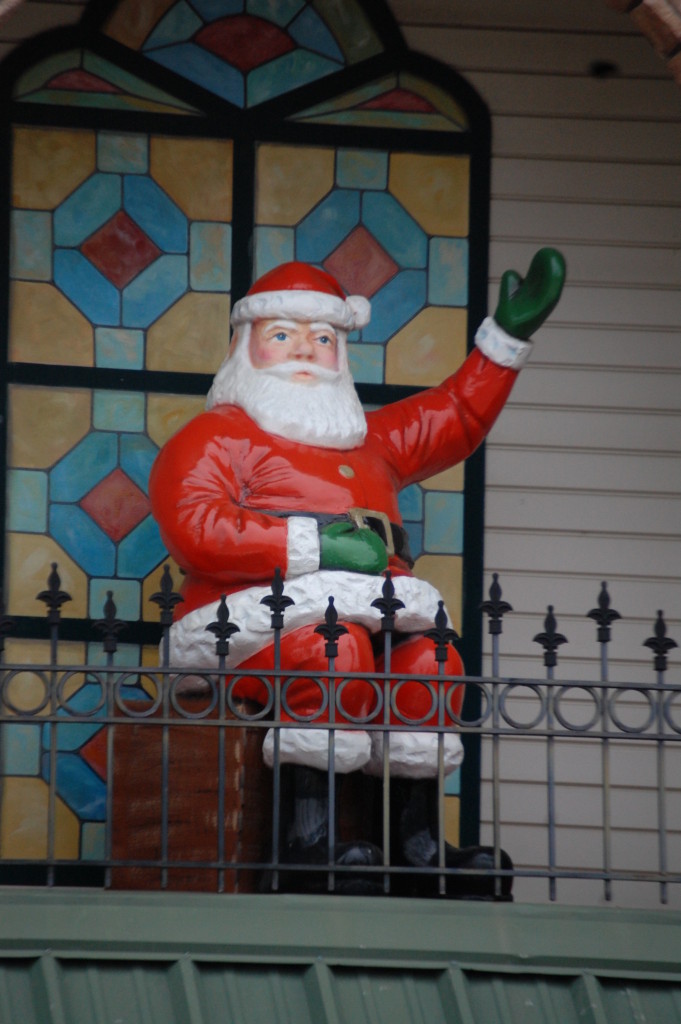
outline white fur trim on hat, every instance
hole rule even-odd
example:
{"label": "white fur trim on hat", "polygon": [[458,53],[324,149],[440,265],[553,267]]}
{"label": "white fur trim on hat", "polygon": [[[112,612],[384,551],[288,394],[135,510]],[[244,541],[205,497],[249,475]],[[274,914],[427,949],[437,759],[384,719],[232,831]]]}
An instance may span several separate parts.
{"label": "white fur trim on hat", "polygon": [[[288,763],[296,764],[327,771],[329,767],[329,730],[314,728],[282,726],[279,730],[279,760],[281,764]],[[352,772],[364,767],[369,760],[371,749],[371,742],[367,732],[360,730],[334,729],[334,766],[336,771],[343,773]],[[274,729],[269,729],[266,735],[263,746],[263,760],[268,767],[272,768],[274,763]]]}
{"label": "white fur trim on hat", "polygon": [[263,319],[275,319],[281,317],[307,322],[316,321],[325,322],[349,332],[364,327],[369,323],[371,309],[369,301],[363,296],[349,296],[344,299],[338,296],[318,291],[309,291],[301,289],[283,289],[279,291],[249,293],[236,303],[231,314],[231,325],[236,327],[243,323]]}
{"label": "white fur trim on hat", "polygon": [[[390,776],[408,778],[433,778],[437,776],[439,765],[438,734],[434,732],[415,731],[411,732],[394,729],[390,731],[389,750]],[[444,734],[444,775],[449,775],[462,763],[464,755],[463,746],[459,735],[454,731]],[[378,776],[383,775],[383,732],[372,732],[371,737],[372,744],[371,759],[364,769],[367,774]]]}
{"label": "white fur trim on hat", "polygon": [[492,317],[487,317],[476,331],[475,344],[485,356],[498,365],[518,370],[522,368],[529,357],[532,350],[532,343],[514,338],[502,329]]}

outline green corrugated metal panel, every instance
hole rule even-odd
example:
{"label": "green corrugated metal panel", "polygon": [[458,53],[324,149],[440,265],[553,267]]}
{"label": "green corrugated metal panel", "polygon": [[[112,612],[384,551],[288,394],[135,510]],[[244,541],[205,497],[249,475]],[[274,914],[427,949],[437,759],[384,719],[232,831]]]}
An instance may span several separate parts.
{"label": "green corrugated metal panel", "polygon": [[0,1024],[284,1024],[574,1024],[681,1024],[681,917],[680,913],[386,899],[90,893],[68,891],[0,890]]}

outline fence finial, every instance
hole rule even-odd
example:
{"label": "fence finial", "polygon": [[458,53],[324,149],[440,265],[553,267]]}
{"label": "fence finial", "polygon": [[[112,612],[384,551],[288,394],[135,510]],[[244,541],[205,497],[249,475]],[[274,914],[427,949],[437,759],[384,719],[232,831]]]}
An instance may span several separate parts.
{"label": "fence finial", "polygon": [[284,610],[296,603],[290,596],[284,594],[284,586],[281,574],[280,568],[276,567],[273,579],[271,585],[271,594],[267,595],[261,599],[260,603],[269,608],[271,615],[271,627],[274,631],[283,629],[284,623]]}
{"label": "fence finial", "polygon": [[553,669],[557,664],[557,650],[559,646],[568,642],[566,637],[556,631],[557,621],[554,615],[554,609],[553,605],[549,605],[547,609],[547,615],[544,621],[544,632],[538,634],[533,638],[533,642],[539,643],[544,649],[544,664],[546,668]]}
{"label": "fence finial", "polygon": [[482,602],[480,606],[480,610],[489,617],[488,631],[492,636],[500,635],[502,631],[502,623],[503,615],[513,610],[511,605],[502,599],[502,589],[498,582],[498,573],[492,573],[492,583],[489,590],[489,600]]}
{"label": "fence finial", "polygon": [[601,585],[601,589],[598,598],[598,608],[593,609],[587,613],[587,617],[592,619],[598,624],[597,639],[599,643],[608,643],[611,638],[611,631],[610,627],[613,622],[621,618],[620,614],[615,610],[610,608],[610,596],[607,589],[607,585],[604,580]]}
{"label": "fence finial", "polygon": [[654,627],[654,636],[649,638],[643,642],[643,645],[651,649],[655,655],[654,662],[655,671],[659,673],[666,671],[667,665],[667,653],[678,645],[674,640],[666,636],[667,629],[662,610],[658,610],[657,617]]}

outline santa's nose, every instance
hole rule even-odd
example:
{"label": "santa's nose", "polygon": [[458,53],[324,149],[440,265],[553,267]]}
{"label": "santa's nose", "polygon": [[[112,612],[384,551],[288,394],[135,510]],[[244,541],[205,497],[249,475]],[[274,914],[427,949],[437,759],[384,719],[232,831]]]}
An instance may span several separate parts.
{"label": "santa's nose", "polygon": [[301,359],[311,359],[314,353],[314,347],[311,336],[306,333],[304,334],[300,334],[296,339],[294,347],[294,358]]}

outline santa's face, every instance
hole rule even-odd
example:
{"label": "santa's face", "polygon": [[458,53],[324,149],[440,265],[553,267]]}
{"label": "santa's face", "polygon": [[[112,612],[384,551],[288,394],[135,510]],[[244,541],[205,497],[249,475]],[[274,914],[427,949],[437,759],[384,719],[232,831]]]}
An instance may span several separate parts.
{"label": "santa's face", "polygon": [[302,383],[319,379],[311,367],[321,367],[334,371],[338,371],[338,340],[336,332],[330,324],[322,322],[305,323],[286,319],[257,320],[252,324],[249,341],[249,353],[252,365],[257,369],[265,369],[285,363],[297,364],[301,369],[291,374],[290,379]]}
{"label": "santa's face", "polygon": [[280,319],[258,320],[240,325],[233,338],[229,354],[219,369],[207,398],[207,409],[222,404],[238,405],[266,431],[289,439],[321,447],[347,449],[360,445],[366,436],[367,424],[347,363],[346,334],[339,329],[320,321],[307,322]]}

